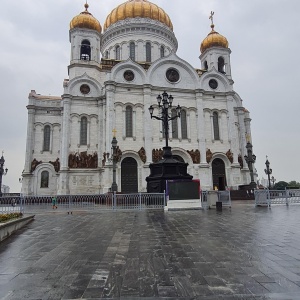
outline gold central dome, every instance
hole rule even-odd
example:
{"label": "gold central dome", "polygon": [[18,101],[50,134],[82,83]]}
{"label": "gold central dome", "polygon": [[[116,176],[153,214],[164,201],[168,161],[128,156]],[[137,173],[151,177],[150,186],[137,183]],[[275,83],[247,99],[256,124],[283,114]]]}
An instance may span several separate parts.
{"label": "gold central dome", "polygon": [[202,42],[200,48],[201,53],[202,53],[209,48],[214,47],[214,46],[219,47],[228,48],[229,44],[226,38],[214,30],[214,25],[212,24],[211,26],[212,30]]}
{"label": "gold central dome", "polygon": [[128,0],[128,1],[120,5],[111,11],[111,12],[107,17],[104,25],[104,29],[108,28],[111,25],[121,20],[124,20],[128,18],[135,18],[139,17],[144,18],[148,18],[159,21],[164,24],[168,26],[173,31],[173,26],[171,21],[169,17],[165,12],[165,11],[158,6],[146,0]]}
{"label": "gold central dome", "polygon": [[101,33],[102,29],[100,24],[98,20],[90,13],[87,10],[89,6],[87,3],[83,6],[85,6],[85,11],[82,12],[78,15],[73,18],[70,23],[70,29],[77,28],[83,28],[95,30]]}

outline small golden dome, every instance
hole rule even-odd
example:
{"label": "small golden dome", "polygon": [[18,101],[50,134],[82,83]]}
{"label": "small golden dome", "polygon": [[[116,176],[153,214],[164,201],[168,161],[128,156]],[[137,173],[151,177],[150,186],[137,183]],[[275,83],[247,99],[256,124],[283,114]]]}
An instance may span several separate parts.
{"label": "small golden dome", "polygon": [[88,12],[88,8],[89,6],[87,3],[83,6],[85,7],[85,11],[82,12],[78,15],[73,18],[70,23],[70,29],[77,28],[82,28],[95,30],[101,33],[102,29],[102,28],[99,22],[92,14]]}
{"label": "small golden dome", "polygon": [[200,48],[201,53],[202,53],[209,48],[214,47],[214,46],[219,47],[228,48],[229,44],[226,38],[214,30],[214,25],[212,24],[211,26],[212,30],[202,42]]}
{"label": "small golden dome", "polygon": [[165,11],[158,6],[146,0],[128,0],[128,1],[118,6],[114,9],[111,12],[107,17],[104,25],[104,29],[108,28],[111,25],[121,20],[129,18],[134,18],[139,17],[144,18],[148,18],[159,21],[164,24],[168,26],[173,31],[173,26],[171,21],[169,17],[165,12]]}

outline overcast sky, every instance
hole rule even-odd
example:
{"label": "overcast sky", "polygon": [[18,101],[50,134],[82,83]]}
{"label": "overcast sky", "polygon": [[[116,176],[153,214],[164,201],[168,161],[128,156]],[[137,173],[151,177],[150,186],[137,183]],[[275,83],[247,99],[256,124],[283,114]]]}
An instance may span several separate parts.
{"label": "overcast sky", "polygon": [[[254,151],[257,157],[256,167],[260,179],[264,174],[266,155],[268,155],[274,177],[278,180],[290,181],[295,180],[300,181],[299,135],[300,125],[300,68],[299,64],[300,48],[299,22],[300,16],[300,0],[152,0],[166,11],[172,20],[179,47],[177,54],[196,68],[200,68],[200,44],[210,31],[209,12],[214,11],[215,30],[227,38],[231,49],[231,65],[235,91],[240,95],[246,108],[250,111],[252,120],[252,135]],[[24,166],[26,139],[28,94],[32,88],[39,94],[60,96],[63,92],[63,79],[67,77],[67,68],[70,58],[69,23],[73,17],[83,11],[84,0],[1,0],[0,21],[0,79],[1,87],[0,150],[4,150],[5,166],[9,169],[8,173],[3,179],[3,184],[10,186],[12,192],[19,192],[21,187],[19,180]],[[110,11],[125,0],[87,0],[90,6],[89,11],[103,24]]]}

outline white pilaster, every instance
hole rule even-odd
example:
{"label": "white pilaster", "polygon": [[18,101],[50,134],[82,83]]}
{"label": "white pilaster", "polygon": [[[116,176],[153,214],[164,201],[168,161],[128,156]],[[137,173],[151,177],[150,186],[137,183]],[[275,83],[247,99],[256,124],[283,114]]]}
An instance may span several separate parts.
{"label": "white pilaster", "polygon": [[205,123],[203,109],[203,104],[202,93],[196,91],[196,101],[197,111],[198,117],[197,117],[198,137],[198,142],[200,153],[200,155],[201,159],[200,164],[208,167],[208,165],[206,161],[206,150],[205,131]]}
{"label": "white pilaster", "polygon": [[152,122],[150,114],[148,110],[151,104],[151,91],[150,87],[146,86],[145,86],[143,91],[144,95],[144,111],[143,109],[144,116],[144,135],[145,139],[144,140],[145,146],[145,150],[147,158],[146,164],[148,164],[152,162],[152,147],[153,149],[152,142]]}

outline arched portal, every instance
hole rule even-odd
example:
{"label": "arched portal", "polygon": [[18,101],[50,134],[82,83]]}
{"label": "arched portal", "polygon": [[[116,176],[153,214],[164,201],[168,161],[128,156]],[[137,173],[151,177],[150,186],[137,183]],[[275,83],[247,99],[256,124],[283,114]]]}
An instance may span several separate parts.
{"label": "arched portal", "polygon": [[130,157],[127,157],[122,161],[121,166],[121,191],[124,193],[137,193],[138,191],[138,176],[137,163],[135,159]]}
{"label": "arched portal", "polygon": [[219,191],[220,190],[225,190],[226,184],[227,186],[226,179],[225,164],[223,160],[219,158],[217,158],[213,160],[212,164],[212,168],[213,186],[214,188],[217,187]]}

